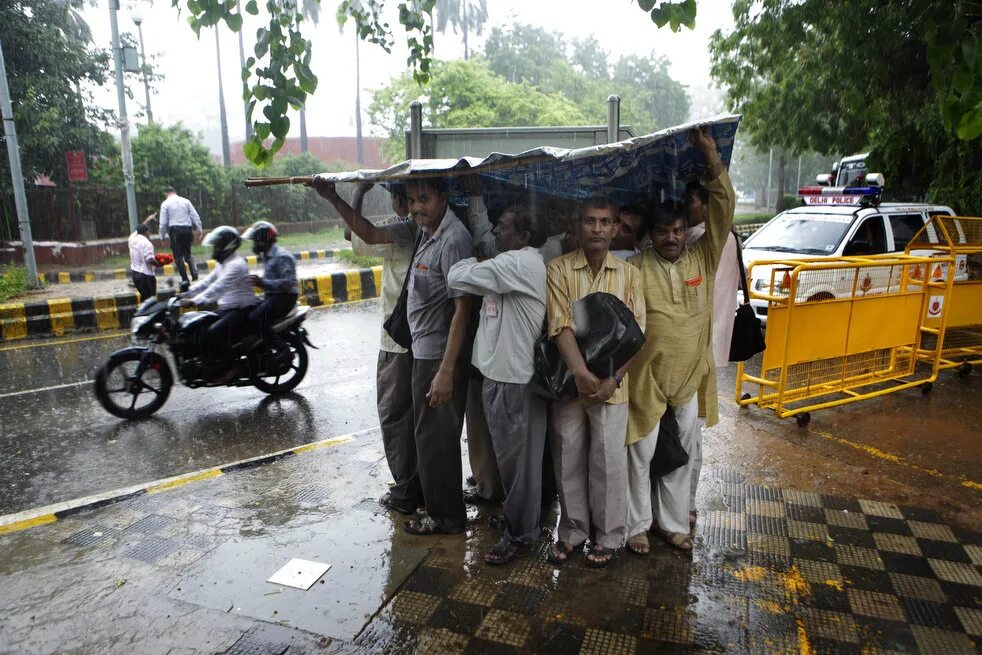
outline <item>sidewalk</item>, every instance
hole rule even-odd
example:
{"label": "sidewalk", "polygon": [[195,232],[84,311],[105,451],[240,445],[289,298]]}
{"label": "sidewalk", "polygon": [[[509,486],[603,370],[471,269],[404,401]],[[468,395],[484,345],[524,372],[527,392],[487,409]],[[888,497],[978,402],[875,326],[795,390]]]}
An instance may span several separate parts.
{"label": "sidewalk", "polygon": [[[377,430],[299,448],[264,466],[243,465],[183,478],[98,509],[73,514],[68,509],[57,521],[0,536],[0,652],[223,653],[589,653],[712,652],[741,653],[975,653],[982,634],[982,535],[948,528],[934,511],[751,484],[734,470],[703,471],[695,553],[688,557],[656,542],[648,558],[621,553],[605,571],[586,569],[582,555],[558,569],[545,560],[546,539],[526,557],[500,569],[484,565],[480,556],[499,536],[487,526],[488,510],[470,511],[467,535],[421,538],[403,533],[401,516],[384,511],[376,502],[389,478]],[[307,592],[264,582],[293,557],[330,563],[333,567]]]}

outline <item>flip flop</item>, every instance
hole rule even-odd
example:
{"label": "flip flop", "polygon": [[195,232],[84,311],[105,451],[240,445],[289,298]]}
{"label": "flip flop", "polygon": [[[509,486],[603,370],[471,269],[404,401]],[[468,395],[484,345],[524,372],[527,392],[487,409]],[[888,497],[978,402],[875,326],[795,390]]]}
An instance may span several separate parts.
{"label": "flip flop", "polygon": [[558,540],[550,547],[547,558],[550,562],[558,566],[561,566],[565,564],[575,552],[575,547],[571,546],[560,540]]}
{"label": "flip flop", "polygon": [[627,544],[629,551],[637,555],[644,556],[650,554],[650,544],[646,533],[642,532],[628,539]]}
{"label": "flip flop", "polygon": [[684,552],[691,552],[693,548],[693,542],[691,534],[670,532],[659,529],[657,531],[658,536],[675,548]]}
{"label": "flip flop", "polygon": [[487,564],[494,565],[502,565],[512,561],[527,549],[527,545],[521,542],[512,540],[504,535],[499,542],[494,546],[484,555],[484,559]]}
{"label": "flip flop", "polygon": [[[616,553],[616,549],[608,548],[597,545],[593,545],[585,557],[585,562],[588,567],[595,568],[605,568],[613,558]],[[591,559],[591,557],[598,557],[602,559]]]}
{"label": "flip flop", "polygon": [[421,518],[408,520],[404,524],[404,530],[409,533],[420,536],[428,536],[442,534],[450,535],[457,534],[463,531],[463,528],[452,529],[446,527],[439,523],[429,516],[426,516]]}
{"label": "flip flop", "polygon": [[379,498],[379,504],[386,508],[400,513],[406,515],[412,515],[415,513],[415,509],[404,508],[393,503],[391,499],[391,493],[387,492],[383,496]]}

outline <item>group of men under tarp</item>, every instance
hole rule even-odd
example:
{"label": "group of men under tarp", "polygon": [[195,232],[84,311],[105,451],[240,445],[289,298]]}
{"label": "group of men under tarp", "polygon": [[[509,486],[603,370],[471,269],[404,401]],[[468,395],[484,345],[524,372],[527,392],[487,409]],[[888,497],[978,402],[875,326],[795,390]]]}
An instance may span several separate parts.
{"label": "group of men under tarp", "polygon": [[[714,342],[726,363],[739,277],[733,233],[734,192],[714,139],[707,130],[694,129],[690,138],[703,159],[704,176],[687,190],[684,203],[619,206],[606,197],[594,197],[571,206],[567,200],[550,199],[532,215],[527,199],[484,199],[476,175],[466,178],[470,199],[461,219],[449,204],[445,179],[430,175],[391,185],[393,217],[375,225],[361,215],[361,202],[372,183],[361,183],[350,206],[328,178],[316,176],[310,184],[335,207],[351,230],[355,252],[384,258],[382,305],[385,315],[405,310],[412,344],[404,349],[383,331],[377,371],[378,408],[385,453],[395,483],[379,500],[385,507],[410,516],[404,530],[420,535],[461,533],[466,523],[465,502],[502,502],[503,538],[484,555],[490,565],[513,560],[542,534],[548,510],[557,493],[561,509],[557,536],[548,558],[559,566],[587,544],[586,564],[602,568],[624,544],[637,555],[650,552],[649,531],[681,550],[691,550],[701,452],[701,414],[708,426],[716,422]],[[624,303],[645,333],[644,346],[630,361],[603,377],[590,372],[577,341],[573,303],[595,292],[609,293]],[[535,371],[534,348],[544,331],[555,342],[575,381],[575,398],[546,402],[531,385]],[[670,409],[689,462],[668,474],[651,478],[651,463],[659,437],[659,423]],[[465,419],[474,489],[463,491],[460,438]],[[492,223],[485,208],[506,205]]]}

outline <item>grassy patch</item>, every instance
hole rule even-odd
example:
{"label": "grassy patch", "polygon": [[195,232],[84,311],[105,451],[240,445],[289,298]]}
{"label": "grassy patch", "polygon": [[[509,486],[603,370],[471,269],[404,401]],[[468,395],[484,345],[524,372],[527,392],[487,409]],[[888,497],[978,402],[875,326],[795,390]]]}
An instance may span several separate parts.
{"label": "grassy patch", "polygon": [[21,294],[28,289],[28,276],[25,266],[9,265],[7,266],[0,266],[0,303]]}
{"label": "grassy patch", "polygon": [[359,267],[360,268],[368,268],[379,265],[382,265],[383,261],[382,258],[356,255],[353,251],[347,250],[341,250],[338,255],[338,259],[342,261]]}

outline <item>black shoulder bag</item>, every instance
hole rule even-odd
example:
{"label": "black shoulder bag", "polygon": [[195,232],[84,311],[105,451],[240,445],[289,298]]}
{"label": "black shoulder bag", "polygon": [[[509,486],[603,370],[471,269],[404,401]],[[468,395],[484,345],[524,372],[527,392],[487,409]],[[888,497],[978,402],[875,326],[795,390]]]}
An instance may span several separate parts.
{"label": "black shoulder bag", "polygon": [[406,349],[412,348],[412,337],[408,319],[407,307],[408,301],[408,285],[412,272],[415,256],[422,239],[422,230],[419,229],[410,261],[404,280],[401,292],[392,312],[383,323],[383,327],[395,343]]}
{"label": "black shoulder bag", "polygon": [[742,254],[742,246],[740,237],[733,232],[736,238],[737,254],[740,272],[740,285],[743,295],[743,302],[736,311],[729,355],[729,361],[734,362],[746,361],[766,349],[766,343],[763,335],[761,322],[750,303],[747,275]]}

